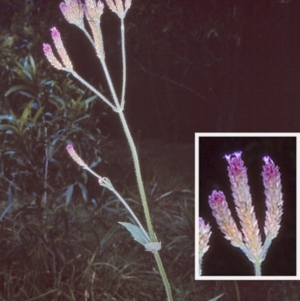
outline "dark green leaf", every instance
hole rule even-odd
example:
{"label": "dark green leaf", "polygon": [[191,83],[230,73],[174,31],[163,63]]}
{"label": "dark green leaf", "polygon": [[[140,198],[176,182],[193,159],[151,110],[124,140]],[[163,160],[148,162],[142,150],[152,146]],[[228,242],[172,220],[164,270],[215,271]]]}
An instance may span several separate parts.
{"label": "dark green leaf", "polygon": [[65,200],[65,205],[68,206],[71,200],[73,194],[74,186],[75,185],[69,185],[64,194],[66,201]]}
{"label": "dark green leaf", "polygon": [[31,111],[33,100],[29,102],[26,106],[24,110],[20,119],[21,123],[20,125],[21,131],[22,129],[25,123],[26,124],[27,124],[29,113],[30,115]]}
{"label": "dark green leaf", "polygon": [[0,125],[0,131],[13,131],[15,133],[20,134],[20,132],[18,128],[14,126],[10,125]]}
{"label": "dark green leaf", "polygon": [[29,86],[25,85],[16,85],[7,90],[5,94],[3,95],[6,97],[12,93],[17,91],[30,90],[32,89]]}
{"label": "dark green leaf", "polygon": [[87,196],[87,190],[85,185],[79,182],[78,185],[80,187],[83,199],[87,202],[88,197]]}

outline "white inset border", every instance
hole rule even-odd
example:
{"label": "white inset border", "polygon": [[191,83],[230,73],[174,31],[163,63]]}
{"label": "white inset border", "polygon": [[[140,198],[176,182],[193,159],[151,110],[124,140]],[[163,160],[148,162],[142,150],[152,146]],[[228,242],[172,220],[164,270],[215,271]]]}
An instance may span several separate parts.
{"label": "white inset border", "polygon": [[[300,280],[300,276],[299,263],[298,256],[296,259],[296,276],[264,276],[262,271],[262,276],[206,276],[204,271],[204,276],[199,276],[199,268],[198,264],[199,260],[198,251],[199,242],[198,231],[199,205],[200,186],[199,179],[200,172],[199,168],[200,164],[200,137],[213,137],[217,138],[222,137],[250,137],[275,137],[296,137],[296,187],[299,187],[299,177],[297,177],[297,172],[299,169],[299,164],[298,156],[300,151],[299,145],[299,141],[300,133],[260,133],[250,132],[248,133],[195,133],[195,279],[198,280]],[[299,230],[299,206],[296,205],[296,233],[300,233]],[[299,198],[299,193],[296,189],[296,198],[295,203]],[[206,257],[209,252],[209,249],[204,256],[203,261],[205,264]],[[298,238],[296,244],[296,254],[297,256],[298,244]],[[281,227],[279,231],[284,231]],[[227,150],[224,150],[224,156]],[[228,244],[231,243],[227,240]],[[244,260],[247,260],[246,256]],[[283,216],[285,213],[283,211]],[[269,255],[267,253],[266,257]],[[284,202],[285,200],[283,195]],[[231,202],[232,200],[228,200]],[[201,217],[201,211],[200,214]]]}

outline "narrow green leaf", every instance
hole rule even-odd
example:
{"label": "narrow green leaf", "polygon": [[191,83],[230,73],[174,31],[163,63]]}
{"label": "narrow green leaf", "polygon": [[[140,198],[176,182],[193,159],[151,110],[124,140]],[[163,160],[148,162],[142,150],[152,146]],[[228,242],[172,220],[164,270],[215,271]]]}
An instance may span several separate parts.
{"label": "narrow green leaf", "polygon": [[17,127],[10,125],[0,125],[0,131],[11,131],[17,134],[20,134],[19,129]]}
{"label": "narrow green leaf", "polygon": [[9,150],[9,151],[4,152],[3,155],[7,155],[12,156],[16,154],[16,152],[14,151]]}
{"label": "narrow green leaf", "polygon": [[47,152],[48,150],[47,154],[48,152],[48,159],[51,160],[53,156],[55,150],[55,146],[52,142],[52,144],[48,145]]}
{"label": "narrow green leaf", "polygon": [[20,127],[22,129],[24,124],[26,124],[28,120],[28,117],[31,112],[33,101],[32,99],[26,106],[24,110],[20,119],[21,122]]}
{"label": "narrow green leaf", "polygon": [[154,200],[156,201],[160,200],[168,196],[174,192],[173,190],[168,192],[167,192],[162,195],[156,199]]}
{"label": "narrow green leaf", "polygon": [[33,74],[36,74],[36,67],[35,62],[32,56],[30,55],[29,54],[29,58],[31,65]]}
{"label": "narrow green leaf", "polygon": [[17,73],[22,80],[26,83],[30,85],[32,84],[32,76],[29,71],[24,68],[22,70],[18,70]]}
{"label": "narrow green leaf", "polygon": [[78,181],[78,186],[80,187],[83,199],[87,202],[88,197],[87,196],[87,190],[85,185],[79,182]]}
{"label": "narrow green leaf", "polygon": [[216,301],[221,297],[225,294],[224,293],[214,298],[209,300],[210,301]]}
{"label": "narrow green leaf", "polygon": [[32,90],[26,85],[16,85],[12,87],[5,92],[4,96],[6,97],[10,94],[17,91],[30,90]]}
{"label": "narrow green leaf", "polygon": [[11,207],[15,204],[12,203],[10,204],[9,204],[3,212],[0,217],[0,222],[1,222],[6,213],[10,211]]}
{"label": "narrow green leaf", "polygon": [[[98,156],[95,161],[93,161],[89,167],[89,168],[93,169],[95,167],[102,161],[101,157]],[[90,136],[89,138],[91,139]]]}
{"label": "narrow green leaf", "polygon": [[73,193],[74,185],[72,185],[68,186],[68,187],[64,194],[66,199],[66,206],[68,206],[71,200]]}
{"label": "narrow green leaf", "polygon": [[84,102],[86,106],[87,109],[89,105],[89,104],[94,101],[97,97],[95,94],[94,96],[92,96],[84,100]]}
{"label": "narrow green leaf", "polygon": [[[56,95],[51,94],[49,97],[49,101],[53,104],[57,106],[57,108],[61,110],[61,109],[65,109],[66,105],[65,101],[63,99]],[[60,104],[61,106],[58,105]]]}
{"label": "narrow green leaf", "polygon": [[34,93],[30,92],[22,91],[17,92],[21,95],[22,95],[29,98],[34,98]]}
{"label": "narrow green leaf", "polygon": [[83,182],[85,185],[88,181],[88,176],[86,172],[87,171],[83,171],[81,175],[81,177],[83,178]]}
{"label": "narrow green leaf", "polygon": [[33,122],[36,123],[37,120],[43,111],[44,107],[43,105],[42,107],[40,107],[36,113],[33,118]]}

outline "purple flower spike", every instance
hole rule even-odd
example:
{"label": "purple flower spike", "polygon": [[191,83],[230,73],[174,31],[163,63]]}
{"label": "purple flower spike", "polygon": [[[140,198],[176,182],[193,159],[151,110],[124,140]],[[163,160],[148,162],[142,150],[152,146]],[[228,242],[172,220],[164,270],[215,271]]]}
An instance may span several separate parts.
{"label": "purple flower spike", "polygon": [[229,165],[228,170],[231,176],[237,176],[242,173],[245,173],[246,171],[246,167],[245,169],[244,163],[241,157],[242,152],[241,151],[228,155],[226,155],[224,156],[227,161]]}
{"label": "purple flower spike", "polygon": [[52,51],[51,46],[48,44],[44,43],[43,45],[43,49],[45,53]]}
{"label": "purple flower spike", "polygon": [[59,70],[64,68],[63,67],[62,64],[57,60],[53,53],[52,49],[50,45],[46,43],[44,43],[43,46],[43,50],[45,55],[47,59],[51,64],[54,67]]}
{"label": "purple flower spike", "polygon": [[53,27],[52,29],[51,27],[51,33],[55,46],[60,57],[65,67],[70,71],[74,68],[73,67],[69,57],[64,46],[62,42],[61,36],[59,32],[56,28],[57,27]]}
{"label": "purple flower spike", "polygon": [[87,166],[86,165],[85,162],[81,159],[74,149],[72,145],[68,144],[66,148],[69,154],[74,161],[79,165],[83,167]]}
{"label": "purple flower spike", "polygon": [[226,206],[227,203],[225,197],[224,193],[221,191],[217,191],[215,189],[209,198],[209,204],[212,210],[213,210],[221,206],[222,207]]}
{"label": "purple flower spike", "polygon": [[280,180],[280,176],[279,167],[275,165],[271,158],[269,156],[265,156],[264,158],[263,156],[263,162],[264,160],[265,164],[263,167],[263,171],[262,175],[263,175],[264,184],[267,185],[273,181],[278,181]]}
{"label": "purple flower spike", "polygon": [[252,199],[248,182],[247,168],[245,167],[243,159],[241,157],[242,153],[243,152],[239,151],[225,157],[228,163],[228,175],[230,180],[231,186],[232,194],[236,208],[236,211],[240,221],[242,227],[243,237],[244,242],[246,246],[249,250],[252,256],[253,260],[257,261],[260,260],[261,248],[262,243],[257,221],[252,202]]}
{"label": "purple flower spike", "polygon": [[51,27],[51,32],[53,40],[60,39],[61,37],[59,31],[55,28],[57,27],[53,27],[52,29]]}
{"label": "purple flower spike", "polygon": [[238,229],[235,222],[232,217],[230,209],[228,208],[228,204],[226,200],[225,196],[223,192],[214,190],[210,196],[208,201],[210,206],[212,210],[213,216],[214,216],[219,227],[224,234],[226,239],[230,240],[231,244],[236,247],[243,247],[242,235]]}
{"label": "purple flower spike", "polygon": [[264,231],[268,239],[272,239],[276,237],[280,228],[280,225],[283,212],[283,198],[281,180],[281,175],[279,171],[279,167],[275,165],[270,157],[267,156],[263,158],[265,163],[263,167],[263,171],[262,173],[264,188],[265,188],[266,204],[267,209],[265,222]]}

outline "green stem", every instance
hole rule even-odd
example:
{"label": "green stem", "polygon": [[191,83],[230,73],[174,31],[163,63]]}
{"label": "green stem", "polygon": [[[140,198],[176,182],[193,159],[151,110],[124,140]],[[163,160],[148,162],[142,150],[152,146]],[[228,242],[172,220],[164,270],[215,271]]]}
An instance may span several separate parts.
{"label": "green stem", "polygon": [[125,134],[128,141],[129,145],[132,155],[133,162],[136,175],[137,183],[141,199],[144,211],[146,221],[151,241],[154,242],[157,240],[153,230],[151,219],[147,202],[146,197],[145,191],[142,179],[141,171],[137,152],[136,148],[126,121],[124,115],[122,111],[118,112]]}
{"label": "green stem", "polygon": [[172,294],[169,282],[163,266],[160,256],[158,252],[155,252],[154,255],[158,268],[164,284],[168,300],[169,301],[173,301]]}
{"label": "green stem", "polygon": [[[122,110],[118,112],[125,134],[127,139],[131,150],[137,181],[138,186],[144,211],[146,221],[151,241],[153,242],[157,240],[157,239],[154,233],[147,201],[143,183],[142,178],[138,156],[135,145],[129,129]],[[173,301],[170,285],[162,263],[160,256],[158,252],[154,252],[154,256],[161,276],[164,284],[168,300],[169,301]]]}
{"label": "green stem", "polygon": [[125,37],[124,22],[124,18],[121,18],[121,38],[122,42],[121,46],[122,50],[122,54],[123,72],[122,87],[121,102],[121,106],[122,110],[124,108],[125,100],[126,79],[126,59],[125,42]]}
{"label": "green stem", "polygon": [[261,276],[261,262],[259,261],[257,261],[253,263],[254,265],[255,272],[255,276]]}
{"label": "green stem", "polygon": [[104,59],[100,59],[101,64],[103,68],[104,73],[109,86],[109,88],[111,92],[113,99],[115,103],[116,109],[113,109],[114,111],[119,112],[121,108],[120,109],[120,104],[114,88],[114,86],[112,82],[111,77],[107,68],[107,66]]}

